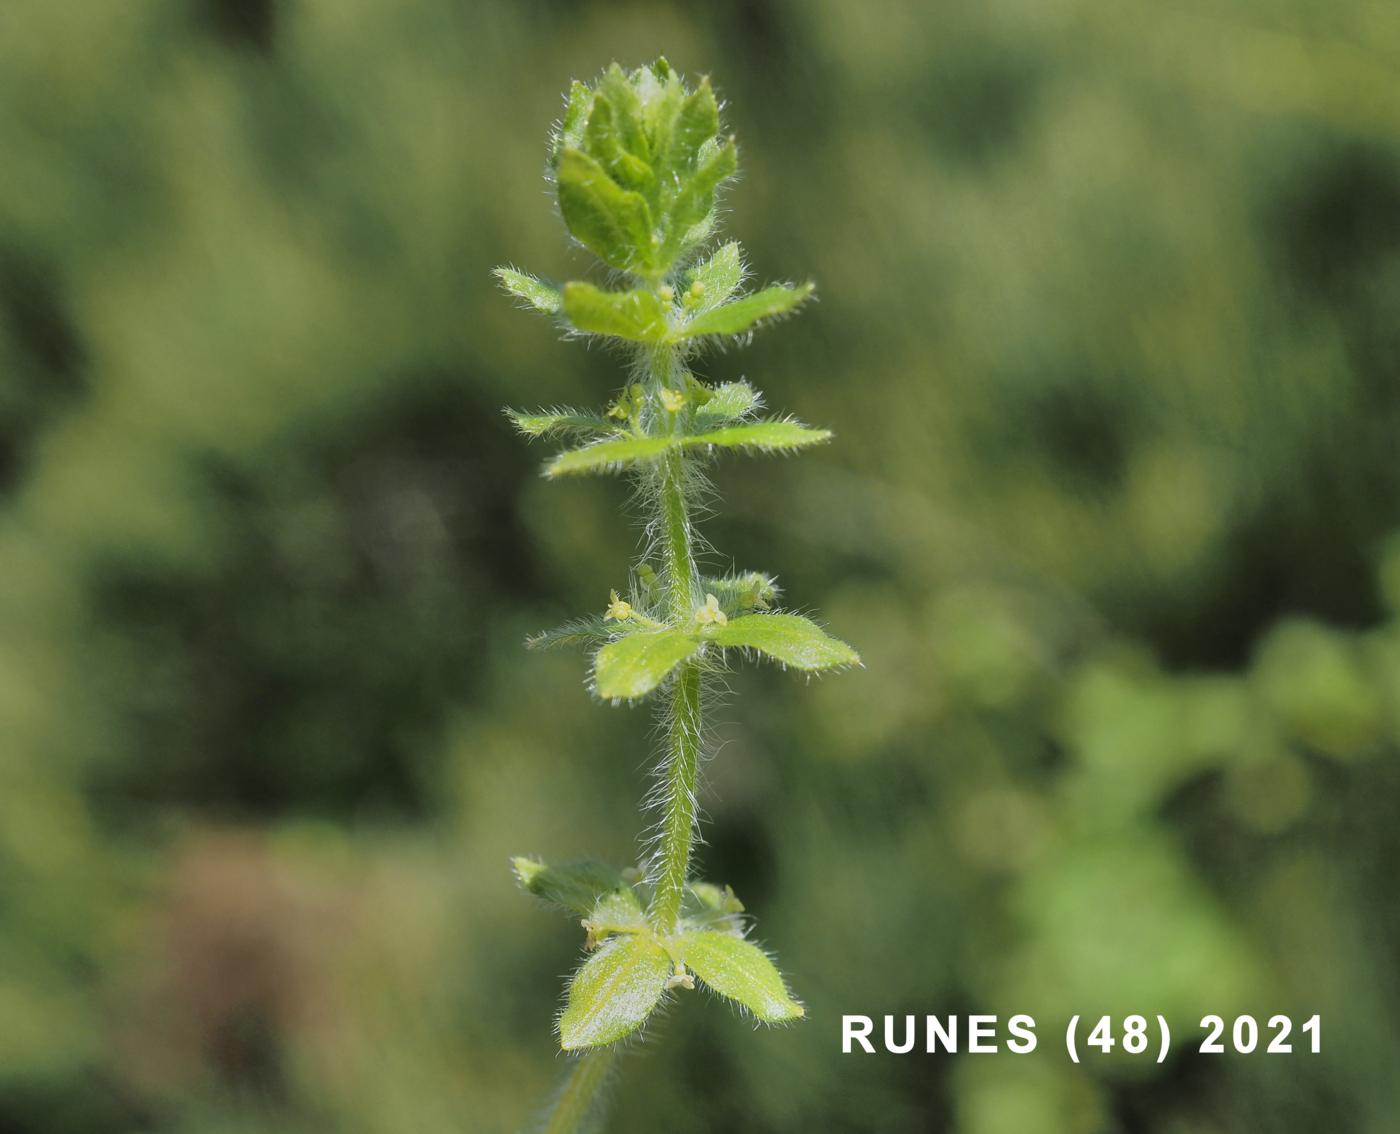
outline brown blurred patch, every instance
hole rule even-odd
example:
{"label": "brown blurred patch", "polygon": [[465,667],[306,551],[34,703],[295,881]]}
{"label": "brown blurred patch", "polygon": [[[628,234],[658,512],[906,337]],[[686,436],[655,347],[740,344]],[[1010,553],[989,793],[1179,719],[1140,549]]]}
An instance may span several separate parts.
{"label": "brown blurred patch", "polygon": [[266,835],[255,830],[207,829],[191,834],[174,851],[166,880],[134,937],[132,962],[118,989],[119,1014],[117,1044],[122,1074],[141,1092],[167,1097],[220,1088],[274,1100],[287,1097],[284,1057],[291,1034],[306,1026],[328,1000],[317,962],[348,927],[348,902],[332,883],[307,875],[275,854]]}

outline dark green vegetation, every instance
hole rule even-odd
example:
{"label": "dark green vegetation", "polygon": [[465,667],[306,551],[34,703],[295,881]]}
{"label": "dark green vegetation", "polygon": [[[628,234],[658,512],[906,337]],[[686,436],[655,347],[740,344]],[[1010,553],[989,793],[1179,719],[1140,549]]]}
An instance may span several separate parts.
{"label": "dark green vegetation", "polygon": [[[542,218],[541,140],[562,77],[656,57],[719,80],[746,169],[728,219],[758,269],[822,282],[822,301],[790,327],[707,363],[707,380],[750,378],[778,405],[839,429],[838,443],[793,461],[736,462],[716,474],[726,510],[706,531],[740,565],[759,564],[859,643],[866,669],[810,684],[747,668],[710,774],[705,870],[756,909],[809,1013],[801,1028],[758,1034],[723,1010],[675,1012],[619,1106],[616,1129],[798,1131],[1372,1131],[1393,1125],[1400,909],[1395,900],[1400,560],[1386,542],[1400,527],[1400,115],[1394,95],[1400,35],[1388,5],[1359,0],[861,6],[845,2],[621,5],[19,0],[0,19],[0,1131],[38,1132],[509,1131],[555,1079],[547,1020],[577,944],[511,887],[507,855],[634,857],[636,776],[650,720],[591,705],[574,657],[521,652],[524,634],[603,604],[633,545],[607,482],[546,483],[497,410],[501,404],[591,404],[616,385],[617,357],[557,341],[501,299],[488,268],[509,260],[556,279],[588,270]],[[1206,1012],[1323,1013],[1323,1055],[1070,1067],[1057,1057],[855,1060],[837,1055],[838,1013],[1161,1011],[1188,1026]]]}

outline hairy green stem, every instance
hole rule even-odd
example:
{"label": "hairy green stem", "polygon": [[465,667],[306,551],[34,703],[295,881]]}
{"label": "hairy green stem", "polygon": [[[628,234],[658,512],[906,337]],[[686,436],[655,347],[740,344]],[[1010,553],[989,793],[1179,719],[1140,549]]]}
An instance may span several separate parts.
{"label": "hairy green stem", "polygon": [[661,933],[675,932],[687,880],[696,819],[696,785],[700,752],[702,683],[699,663],[689,660],[678,669],[672,686],[667,738],[666,794],[661,843],[652,913],[653,922]]}
{"label": "hairy green stem", "polygon": [[[679,448],[662,459],[655,470],[657,514],[653,522],[660,538],[663,570],[663,583],[670,618],[681,623],[691,617],[698,602],[698,575],[694,559],[689,502],[687,498],[686,456]],[[653,349],[647,356],[648,368],[647,396],[650,401],[651,431],[665,435],[677,428],[675,417],[665,406],[663,393],[679,384],[680,359],[676,347],[662,346]]]}
{"label": "hairy green stem", "polygon": [[694,560],[688,502],[685,495],[685,455],[676,451],[667,455],[659,465],[659,525],[662,537],[663,583],[671,620],[683,623],[691,618],[700,600],[698,593],[698,574]]}
{"label": "hairy green stem", "polygon": [[[702,679],[698,661],[683,662],[674,675],[667,718],[664,811],[659,849],[654,872],[653,922],[662,933],[675,932],[688,875],[696,818],[696,787],[700,749],[702,702]],[[699,580],[694,556],[684,454],[678,450],[668,455],[658,466],[657,521],[662,549],[663,584],[671,619],[680,624],[691,618],[699,601]],[[680,362],[674,347],[657,348],[650,356],[649,389],[656,427],[670,429],[674,424],[662,401],[662,392],[675,382]]]}
{"label": "hairy green stem", "polygon": [[611,1074],[616,1056],[615,1048],[601,1048],[590,1051],[574,1060],[574,1065],[538,1130],[540,1134],[584,1134],[592,1128],[592,1121],[598,1117],[600,1096]]}

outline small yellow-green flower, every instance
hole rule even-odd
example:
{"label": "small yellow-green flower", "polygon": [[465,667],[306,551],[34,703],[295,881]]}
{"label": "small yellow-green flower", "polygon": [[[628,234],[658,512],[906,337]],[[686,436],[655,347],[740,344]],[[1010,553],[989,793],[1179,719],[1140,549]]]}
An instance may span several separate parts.
{"label": "small yellow-green flower", "polygon": [[728,617],[720,607],[717,597],[713,594],[707,594],[705,603],[696,609],[694,619],[699,624],[712,624],[722,626],[728,624]]}

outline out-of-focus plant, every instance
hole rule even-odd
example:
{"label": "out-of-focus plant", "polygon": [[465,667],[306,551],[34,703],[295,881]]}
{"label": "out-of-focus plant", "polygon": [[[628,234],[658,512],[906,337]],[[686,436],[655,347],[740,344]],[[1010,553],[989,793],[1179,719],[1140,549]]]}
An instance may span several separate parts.
{"label": "out-of-focus plant", "polygon": [[579,336],[600,336],[623,345],[632,356],[632,378],[606,410],[508,411],[526,437],[561,437],[581,442],[547,462],[546,477],[626,471],[635,483],[646,535],[624,596],[615,590],[604,612],[531,638],[532,646],[582,645],[592,651],[591,685],[598,698],[620,704],[657,694],[664,753],[650,806],[659,812],[643,869],[622,871],[590,862],[558,867],[519,857],[514,870],[525,888],[582,918],[589,956],[572,978],[557,1029],[563,1050],[584,1052],[547,1120],[549,1131],[577,1130],[595,1114],[616,1043],[638,1032],[673,990],[694,988],[697,980],[767,1024],[796,1020],[804,1012],[769,957],[748,938],[744,907],[732,890],[691,876],[707,691],[733,652],[752,653],[805,672],[856,665],[857,653],[805,617],[777,609],[778,588],[760,571],[709,576],[700,569],[705,547],[693,523],[709,491],[704,465],[723,449],[779,454],[825,442],[831,435],[787,417],[763,415],[761,395],[745,381],[706,385],[688,363],[705,343],[748,335],[758,323],[792,312],[811,296],[813,285],[775,285],[744,294],[744,262],[738,243],[715,244],[717,193],[738,169],[735,141],[721,134],[718,103],[707,78],[691,91],[664,59],[629,74],[614,63],[592,86],[575,82],[551,147],[550,166],[561,214],[573,237],[612,269],[620,286],[604,289],[582,281],[555,286],[509,268],[496,272],[506,290]]}

